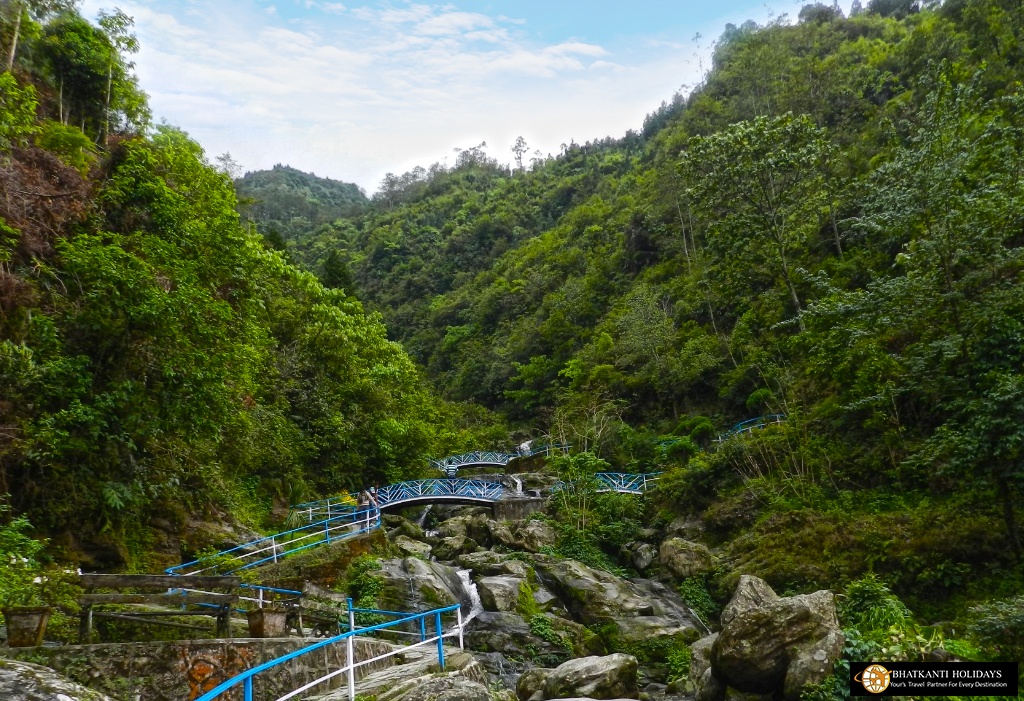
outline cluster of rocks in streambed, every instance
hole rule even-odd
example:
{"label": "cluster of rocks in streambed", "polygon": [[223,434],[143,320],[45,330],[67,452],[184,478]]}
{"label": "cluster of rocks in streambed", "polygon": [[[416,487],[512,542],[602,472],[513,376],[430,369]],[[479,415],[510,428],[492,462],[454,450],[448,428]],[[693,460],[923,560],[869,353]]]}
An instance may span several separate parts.
{"label": "cluster of rocks in streambed", "polygon": [[837,620],[834,597],[829,590],[781,598],[761,578],[741,576],[736,591],[721,616],[722,630],[693,644],[690,677],[696,692],[696,701],[720,701],[741,697],[749,701],[768,701],[781,695],[788,701],[798,701],[805,688],[823,681],[831,672],[842,651],[844,640]]}
{"label": "cluster of rocks in streambed", "polygon": [[[501,677],[507,687],[515,686],[519,701],[577,698],[681,699],[696,696],[696,701],[766,701],[770,698],[797,701],[803,689],[829,676],[843,645],[832,593],[825,591],[782,598],[757,577],[741,576],[734,596],[721,615],[720,630],[714,633],[688,608],[675,590],[674,583],[714,570],[719,564],[711,550],[697,541],[699,525],[680,518],[661,531],[643,530],[638,541],[624,545],[619,559],[644,576],[625,578],[550,554],[559,534],[546,519],[496,521],[482,508],[434,509],[429,532],[403,517],[386,516],[389,540],[403,557],[383,560],[379,574],[384,584],[379,600],[385,609],[410,610],[459,603],[472,613],[466,626],[465,643],[494,680]],[[692,654],[689,678],[669,681],[669,654],[689,644]]]}

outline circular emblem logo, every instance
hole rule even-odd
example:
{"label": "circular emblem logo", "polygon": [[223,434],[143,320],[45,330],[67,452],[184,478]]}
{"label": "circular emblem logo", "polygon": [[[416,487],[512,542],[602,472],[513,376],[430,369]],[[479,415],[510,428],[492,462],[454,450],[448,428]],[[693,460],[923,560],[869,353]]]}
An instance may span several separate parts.
{"label": "circular emblem logo", "polygon": [[891,672],[881,665],[877,664],[872,664],[865,669],[862,673],[859,673],[854,677],[855,681],[860,682],[868,692],[878,694],[883,692],[890,686],[890,678]]}

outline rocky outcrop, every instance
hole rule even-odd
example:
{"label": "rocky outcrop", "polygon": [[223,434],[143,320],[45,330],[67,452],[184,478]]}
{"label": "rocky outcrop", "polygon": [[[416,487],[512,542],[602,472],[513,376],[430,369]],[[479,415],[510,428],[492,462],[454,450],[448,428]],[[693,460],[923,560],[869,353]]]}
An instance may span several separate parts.
{"label": "rocky outcrop", "polygon": [[634,656],[619,653],[601,657],[586,657],[567,661],[549,673],[544,682],[544,699],[565,699],[573,697],[585,697],[593,699],[603,699],[638,698],[637,677],[638,662]]}
{"label": "rocky outcrop", "polygon": [[393,540],[394,545],[403,555],[424,558],[428,558],[431,553],[431,546],[428,544],[404,535],[398,535]]}
{"label": "rocky outcrop", "polygon": [[489,551],[481,551],[463,555],[458,558],[459,565],[463,568],[473,570],[476,576],[493,576],[510,575],[523,578],[527,578],[532,570],[531,566],[522,560],[513,558],[508,555]]}
{"label": "rocky outcrop", "polygon": [[[747,694],[763,695],[781,692],[788,701],[798,701],[803,690],[809,685],[820,683],[830,673],[842,650],[843,639],[836,616],[834,597],[829,591],[779,598],[763,580],[744,576],[722,616],[722,632],[710,644],[710,668],[701,675],[697,690],[697,701],[719,701],[727,696],[730,689]],[[708,644],[706,639],[701,642],[701,651]]]}
{"label": "rocky outcrop", "polygon": [[557,533],[552,525],[542,520],[530,519],[521,521],[490,521],[488,525],[491,538],[494,542],[511,549],[534,553],[541,552],[543,548],[553,546],[557,543],[558,537]]}
{"label": "rocky outcrop", "polygon": [[526,578],[505,575],[484,577],[477,580],[477,585],[483,607],[487,611],[511,611],[516,608],[523,586],[526,582]]}
{"label": "rocky outcrop", "polygon": [[378,574],[383,581],[383,590],[379,596],[381,606],[387,610],[407,611],[427,610],[462,602],[468,612],[472,605],[471,594],[466,590],[455,569],[442,563],[425,561],[415,557],[407,557],[400,560],[383,560]]}
{"label": "rocky outcrop", "polygon": [[464,535],[453,536],[442,538],[434,543],[432,552],[438,560],[447,561],[453,561],[458,557],[463,554],[475,551],[479,547],[476,541]]}
{"label": "rocky outcrop", "polygon": [[0,699],[7,701],[112,701],[109,697],[75,683],[46,667],[19,661],[0,659]]}
{"label": "rocky outcrop", "polygon": [[676,537],[665,540],[661,545],[659,551],[660,562],[667,572],[678,579],[685,579],[703,573],[712,571],[715,566],[715,557],[706,546]]}

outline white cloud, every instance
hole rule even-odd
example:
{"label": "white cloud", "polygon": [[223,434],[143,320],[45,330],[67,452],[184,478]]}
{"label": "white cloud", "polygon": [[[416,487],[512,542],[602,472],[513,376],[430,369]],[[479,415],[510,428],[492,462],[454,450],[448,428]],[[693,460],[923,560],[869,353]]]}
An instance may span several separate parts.
{"label": "white cloud", "polygon": [[[397,172],[445,158],[453,147],[468,147],[487,140],[490,153],[505,162],[513,160],[508,148],[519,134],[544,153],[557,152],[561,143],[620,135],[628,128],[639,128],[645,114],[698,74],[691,47],[662,46],[631,53],[571,37],[542,44],[526,34],[530,26],[521,20],[420,3],[381,7],[301,0],[262,7],[278,10],[273,18],[246,0],[181,5],[165,0],[123,0],[122,7],[135,18],[142,49],[136,60],[142,85],[150,94],[154,114],[188,130],[213,155],[229,151],[247,169],[267,168],[278,162],[357,183],[372,192],[386,171]],[[86,14],[94,15],[103,0],[84,0]]]}

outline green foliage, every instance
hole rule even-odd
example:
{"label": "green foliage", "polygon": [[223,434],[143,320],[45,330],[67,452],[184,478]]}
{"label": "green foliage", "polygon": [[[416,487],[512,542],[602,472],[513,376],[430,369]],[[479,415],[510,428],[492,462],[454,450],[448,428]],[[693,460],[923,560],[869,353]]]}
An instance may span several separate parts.
{"label": "green foliage", "polygon": [[677,590],[686,605],[696,613],[703,622],[707,623],[717,619],[721,608],[708,591],[706,580],[708,575],[697,575],[685,579],[678,585]]}
{"label": "green foliage", "polygon": [[987,659],[1012,661],[1024,658],[1024,595],[980,605],[971,609],[972,617],[969,628],[970,633],[976,638],[982,652]]}
{"label": "green foliage", "polygon": [[565,635],[554,629],[550,618],[541,613],[537,613],[529,617],[529,627],[532,634],[554,645],[564,648],[567,652],[571,654],[573,650],[572,641]]}
{"label": "green foliage", "polygon": [[384,591],[384,579],[378,574],[381,564],[379,559],[371,555],[362,555],[353,559],[345,573],[346,589],[349,598],[353,600],[355,606],[359,608],[377,608],[377,597]]}
{"label": "green foliage", "polygon": [[20,87],[16,79],[9,72],[0,75],[0,150],[6,150],[14,146],[22,146],[28,143],[29,139],[40,130],[35,122],[37,105],[36,90],[30,85]]}
{"label": "green foliage", "polygon": [[665,682],[671,682],[677,680],[684,679],[688,677],[692,660],[692,648],[688,645],[678,645],[669,652],[666,659],[669,672]]}
{"label": "green foliage", "polygon": [[874,573],[869,573],[847,585],[844,596],[840,602],[839,612],[843,625],[863,631],[881,630],[887,631],[893,628],[906,629],[913,621],[909,610]]}

